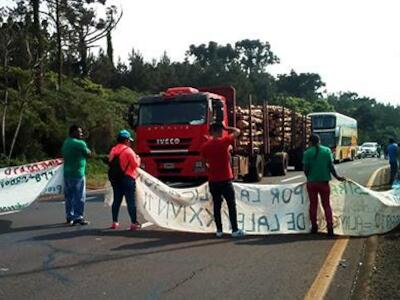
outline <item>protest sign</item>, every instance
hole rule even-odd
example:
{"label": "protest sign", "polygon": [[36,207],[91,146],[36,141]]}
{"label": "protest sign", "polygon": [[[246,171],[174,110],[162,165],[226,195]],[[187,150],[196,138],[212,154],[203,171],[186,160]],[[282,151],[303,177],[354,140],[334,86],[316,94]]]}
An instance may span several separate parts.
{"label": "protest sign", "polygon": [[3,168],[0,169],[0,215],[10,213],[17,212],[28,206],[42,194],[62,194],[63,184],[62,159],[56,159],[54,160],[50,160],[19,166]]}
{"label": "protest sign", "polygon": [[[238,221],[239,228],[244,230],[249,234],[265,235],[270,234],[305,233],[310,232],[309,211],[309,202],[305,184],[290,184],[268,185],[234,183],[236,197]],[[215,232],[215,226],[213,218],[213,206],[207,183],[191,188],[173,188],[168,186],[139,168],[139,176],[136,181],[137,185],[137,207],[146,220],[164,228],[175,230],[191,232]],[[340,182],[331,181],[331,202],[333,213],[335,233],[340,235],[363,236],[388,232],[400,224],[400,189],[394,189],[384,192],[376,192],[351,181]],[[0,214],[16,212],[30,205],[39,195],[47,193],[58,194],[62,193],[63,178],[62,165],[62,160],[51,160],[42,162],[20,166],[0,169]],[[224,202],[222,215],[225,232],[230,232],[227,206]],[[318,220],[321,230],[325,230],[326,225],[321,205],[318,214]],[[110,205],[112,201],[112,190],[108,184],[105,203]]]}
{"label": "protest sign", "polygon": [[[309,203],[305,183],[299,184],[261,185],[234,183],[236,198],[239,228],[244,230],[249,234],[278,234],[310,232]],[[143,171],[139,170],[140,175],[137,181],[137,206],[147,220],[161,227],[176,230],[194,232],[215,232],[212,210],[212,202],[207,183],[194,188],[176,189],[170,187]],[[400,224],[400,190],[395,189],[384,192],[375,192],[352,181],[339,182],[333,180],[330,184],[331,188],[331,202],[333,213],[335,233],[340,235],[363,236],[388,232]],[[224,231],[229,232],[229,221],[227,208],[224,203],[222,216],[225,227]],[[326,226],[321,204],[318,213],[318,221],[321,230],[325,230]]]}

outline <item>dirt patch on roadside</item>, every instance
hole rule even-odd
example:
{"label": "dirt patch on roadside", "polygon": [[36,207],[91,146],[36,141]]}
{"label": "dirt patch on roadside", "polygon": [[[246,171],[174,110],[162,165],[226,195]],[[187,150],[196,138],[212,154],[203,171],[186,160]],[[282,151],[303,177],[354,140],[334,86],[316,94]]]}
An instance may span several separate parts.
{"label": "dirt patch on roadside", "polygon": [[386,234],[379,237],[378,246],[374,264],[372,270],[369,281],[369,286],[368,299],[400,299],[400,225],[396,229]]}

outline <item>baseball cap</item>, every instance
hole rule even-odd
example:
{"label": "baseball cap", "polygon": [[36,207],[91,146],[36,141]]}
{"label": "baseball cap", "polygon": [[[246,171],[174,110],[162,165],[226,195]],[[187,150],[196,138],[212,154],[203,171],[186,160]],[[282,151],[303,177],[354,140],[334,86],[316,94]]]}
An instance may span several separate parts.
{"label": "baseball cap", "polygon": [[128,140],[133,141],[133,137],[132,139],[130,132],[128,130],[124,129],[122,130],[120,130],[118,134],[118,138],[130,139]]}

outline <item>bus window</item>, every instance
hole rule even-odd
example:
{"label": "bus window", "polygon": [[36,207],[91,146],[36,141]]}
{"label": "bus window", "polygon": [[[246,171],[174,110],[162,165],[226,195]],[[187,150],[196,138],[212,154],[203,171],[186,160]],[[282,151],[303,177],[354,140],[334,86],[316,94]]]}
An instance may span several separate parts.
{"label": "bus window", "polygon": [[318,135],[320,136],[321,144],[323,145],[331,148],[336,147],[336,140],[335,133],[333,132],[319,132]]}
{"label": "bus window", "polygon": [[335,128],[336,124],[336,120],[335,116],[329,115],[320,115],[316,116],[312,116],[312,128],[315,129],[326,129]]}

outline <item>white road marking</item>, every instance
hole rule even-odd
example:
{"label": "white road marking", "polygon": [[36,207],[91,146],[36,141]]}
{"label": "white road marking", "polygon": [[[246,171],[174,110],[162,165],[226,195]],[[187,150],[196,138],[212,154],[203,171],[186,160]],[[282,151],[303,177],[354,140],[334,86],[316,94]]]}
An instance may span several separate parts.
{"label": "white road marking", "polygon": [[150,222],[147,222],[143,224],[142,223],[141,228],[143,228],[148,227],[154,225],[154,224]]}
{"label": "white road marking", "polygon": [[361,164],[361,162],[355,162],[351,165],[356,165]]}
{"label": "white road marking", "polygon": [[291,177],[280,181],[282,182],[286,182],[294,180],[300,178],[301,178],[305,175],[299,175],[292,177]]}

